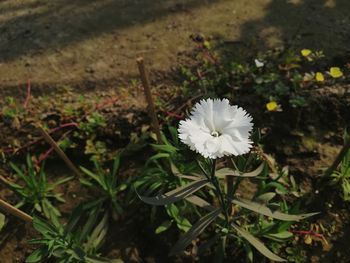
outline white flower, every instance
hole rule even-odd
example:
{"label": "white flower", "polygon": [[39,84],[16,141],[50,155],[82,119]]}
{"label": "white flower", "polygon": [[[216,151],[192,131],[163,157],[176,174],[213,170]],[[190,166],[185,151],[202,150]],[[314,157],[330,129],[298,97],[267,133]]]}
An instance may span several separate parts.
{"label": "white flower", "polygon": [[193,150],[198,152],[206,158],[214,159],[229,155],[235,155],[235,156],[247,153],[253,145],[249,138],[253,126],[252,119],[246,111],[237,106],[231,106],[228,99],[208,99],[206,100],[202,100],[194,106],[194,108],[189,119],[180,122],[178,131],[180,140],[189,146]]}
{"label": "white flower", "polygon": [[260,68],[264,66],[264,63],[263,62],[258,60],[259,59],[255,59],[254,61],[257,68]]}

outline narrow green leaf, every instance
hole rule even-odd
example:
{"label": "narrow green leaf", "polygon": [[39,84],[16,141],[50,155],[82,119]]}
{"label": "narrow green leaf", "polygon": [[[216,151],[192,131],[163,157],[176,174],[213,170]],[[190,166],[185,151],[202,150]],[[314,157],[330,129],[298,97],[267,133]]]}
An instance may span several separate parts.
{"label": "narrow green leaf", "polygon": [[39,189],[39,187],[37,183],[37,181],[35,177],[36,176],[36,172],[35,172],[31,158],[29,154],[27,154],[27,163],[28,175],[27,177],[30,182],[30,186],[34,189]]}
{"label": "narrow green leaf", "polygon": [[75,177],[73,176],[69,177],[66,177],[58,180],[50,185],[50,189],[54,189],[56,187],[69,181],[73,179]]}
{"label": "narrow green leaf", "polygon": [[37,211],[41,213],[42,212],[42,208],[40,204],[39,203],[35,203],[34,206],[34,207]]}
{"label": "narrow green leaf", "polygon": [[144,202],[148,204],[155,205],[165,205],[173,203],[183,199],[189,196],[203,187],[209,183],[208,179],[205,179],[201,180],[192,182],[187,185],[180,187],[169,192],[164,194],[153,197],[149,197],[141,196],[137,193],[140,199]]}
{"label": "narrow green leaf", "polygon": [[58,194],[53,194],[53,197],[58,201],[62,203],[65,203],[65,200],[62,196],[64,195],[61,193],[56,193]]}
{"label": "narrow green leaf", "polygon": [[94,207],[94,209],[90,211],[87,221],[85,224],[79,237],[79,241],[82,242],[84,242],[90,233],[97,220],[99,213],[98,213],[100,209],[101,205]]}
{"label": "narrow green leaf", "polygon": [[276,193],[272,192],[268,192],[266,193],[265,193],[261,195],[258,196],[257,199],[258,200],[264,203],[267,203],[276,196]]}
{"label": "narrow green leaf", "polygon": [[248,232],[238,226],[234,224],[232,224],[232,225],[238,233],[240,235],[244,238],[262,254],[268,258],[275,261],[280,262],[285,262],[286,260],[276,255],[272,252],[258,239],[252,235]]}
{"label": "narrow green leaf", "polygon": [[192,225],[188,219],[183,217],[182,217],[177,220],[176,219],[176,224],[179,229],[185,232],[185,233],[189,231],[192,226]]}
{"label": "narrow green leaf", "polygon": [[13,163],[10,163],[11,168],[15,171],[16,175],[26,182],[27,185],[30,185],[30,183],[27,176],[25,176],[21,169]]}
{"label": "narrow green leaf", "polygon": [[46,189],[47,187],[47,179],[46,174],[44,170],[44,167],[41,167],[39,174],[39,180],[38,180],[41,187],[39,188],[43,189]]}
{"label": "narrow green leaf", "polygon": [[277,219],[284,221],[299,221],[317,214],[319,213],[313,213],[294,215],[287,214],[277,211],[272,211],[270,208],[263,204],[240,198],[236,198],[232,200],[231,201],[231,202],[242,207],[258,213],[263,215]]}
{"label": "narrow green leaf", "polygon": [[71,232],[72,232],[75,226],[76,226],[80,219],[83,214],[83,206],[84,205],[80,204],[73,210],[66,225],[65,226],[64,231],[64,235],[66,235]]}
{"label": "narrow green leaf", "polygon": [[117,153],[117,154],[114,160],[112,173],[111,174],[112,177],[115,178],[118,172],[120,165],[120,163],[121,153]]}
{"label": "narrow green leaf", "polygon": [[46,234],[51,233],[56,233],[56,228],[49,223],[43,219],[40,218],[36,216],[34,216],[33,221],[33,227],[38,231],[45,236]]}
{"label": "narrow green leaf", "polygon": [[103,241],[107,233],[108,229],[108,212],[105,212],[105,213],[102,219],[92,232],[86,245],[86,248],[89,250],[95,251],[99,249],[102,244]]}
{"label": "narrow green leaf", "polygon": [[151,144],[152,147],[156,150],[169,153],[170,154],[171,154],[175,153],[178,149],[175,147],[169,144],[165,145],[166,144],[162,145],[156,144]]}
{"label": "narrow green leaf", "polygon": [[80,183],[85,186],[89,187],[93,187],[94,185],[90,180],[83,178],[79,178]]}
{"label": "narrow green leaf", "polygon": [[167,213],[173,218],[175,219],[177,226],[177,227],[187,233],[192,226],[192,225],[180,212],[179,208],[174,204],[171,204],[166,206]]}
{"label": "narrow green leaf", "polygon": [[128,185],[129,184],[123,183],[121,184],[117,187],[117,191],[118,193],[127,189]]}
{"label": "narrow green leaf", "polygon": [[162,223],[160,226],[159,225],[155,231],[156,234],[159,234],[167,230],[171,227],[172,223],[172,221],[168,220],[167,220],[163,222]]}
{"label": "narrow green leaf", "polygon": [[265,165],[265,163],[263,162],[253,171],[245,173],[243,173],[239,171],[228,168],[224,168],[220,169],[215,172],[215,176],[222,179],[226,177],[226,176],[245,177],[255,177],[259,175],[264,169]]}
{"label": "narrow green leaf", "polygon": [[216,209],[216,208],[203,199],[195,195],[190,195],[192,196],[186,197],[186,199],[187,201],[195,205],[208,211],[212,211]]}
{"label": "narrow green leaf", "polygon": [[91,255],[87,256],[86,255],[84,259],[86,263],[123,263],[124,261],[120,259],[116,259],[112,260],[110,259],[106,259],[99,257]]}
{"label": "narrow green leaf", "polygon": [[80,168],[83,172],[94,180],[99,184],[105,189],[107,189],[107,187],[103,181],[100,177],[89,170],[81,166],[80,167]]}
{"label": "narrow green leaf", "polygon": [[283,232],[268,234],[265,236],[270,237],[278,239],[288,239],[292,237],[294,235],[291,232],[287,231],[283,231]]}
{"label": "narrow green leaf", "polygon": [[32,254],[31,254],[27,257],[25,262],[28,263],[33,263],[41,261],[47,256],[48,252],[45,247],[41,247],[32,252]]}
{"label": "narrow green leaf", "polygon": [[177,130],[177,128],[172,126],[169,126],[168,130],[169,130],[171,137],[171,138],[175,145],[178,145],[179,144],[179,140]]}
{"label": "narrow green leaf", "polygon": [[188,175],[181,174],[177,167],[176,167],[172,161],[170,161],[170,165],[172,173],[176,176],[182,178],[192,180],[196,180],[203,179],[203,177],[200,177],[202,176],[196,174]]}
{"label": "narrow green leaf", "polygon": [[153,161],[155,161],[162,158],[168,158],[171,156],[167,153],[158,153],[154,155],[147,160],[145,164],[146,167],[150,165],[149,164]]}
{"label": "narrow green leaf", "polygon": [[173,255],[184,250],[191,242],[194,239],[204,231],[206,227],[208,227],[210,224],[212,222],[218,217],[221,212],[221,209],[216,209],[200,219],[201,220],[197,221],[189,231],[181,237],[171,250],[169,255]]}
{"label": "narrow green leaf", "polygon": [[44,198],[42,201],[43,212],[47,218],[51,219],[56,216],[57,217],[61,216],[61,214],[58,209],[53,206],[52,204],[48,199]]}
{"label": "narrow green leaf", "polygon": [[271,188],[275,188],[275,189],[280,191],[283,194],[287,194],[288,192],[287,188],[280,183],[278,182],[271,182],[267,184],[266,184],[264,188],[266,190],[270,189]]}
{"label": "narrow green leaf", "polygon": [[178,178],[187,179],[193,181],[197,181],[201,179],[203,179],[203,178],[199,176],[189,175],[176,174],[176,176],[180,177]]}
{"label": "narrow green leaf", "polygon": [[112,206],[113,208],[117,214],[121,214],[123,213],[123,209],[121,205],[115,200],[113,201],[112,202]]}
{"label": "narrow green leaf", "polygon": [[180,172],[173,162],[171,160],[170,162],[170,166],[171,170],[174,175],[180,174]]}
{"label": "narrow green leaf", "polygon": [[349,201],[350,199],[350,182],[346,179],[344,178],[342,181],[341,185],[343,190],[343,197],[344,201]]}

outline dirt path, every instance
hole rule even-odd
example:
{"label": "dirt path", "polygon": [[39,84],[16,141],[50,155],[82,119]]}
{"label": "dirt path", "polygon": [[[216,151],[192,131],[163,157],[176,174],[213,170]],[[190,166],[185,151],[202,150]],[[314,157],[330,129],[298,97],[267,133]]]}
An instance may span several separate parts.
{"label": "dirt path", "polygon": [[136,75],[135,58],[141,55],[145,57],[154,70],[167,70],[176,63],[181,54],[193,48],[189,35],[199,33],[236,46],[254,47],[260,49],[280,44],[286,40],[291,41],[298,46],[325,50],[326,54],[333,56],[349,53],[350,27],[350,0],[292,0],[288,1],[276,0],[113,0],[78,0],[74,1],[62,0],[47,1],[43,0],[0,0],[0,91],[12,89],[17,90],[20,85],[31,79],[32,83],[40,84],[80,83],[84,81],[107,81]]}

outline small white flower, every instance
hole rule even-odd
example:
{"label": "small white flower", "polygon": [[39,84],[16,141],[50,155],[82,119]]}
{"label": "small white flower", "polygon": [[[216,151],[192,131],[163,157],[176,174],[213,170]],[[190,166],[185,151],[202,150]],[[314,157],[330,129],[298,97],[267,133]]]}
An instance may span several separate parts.
{"label": "small white flower", "polygon": [[257,68],[260,68],[264,66],[264,63],[263,62],[258,60],[259,59],[255,59],[254,61]]}
{"label": "small white flower", "polygon": [[249,152],[252,142],[249,138],[253,125],[251,116],[244,110],[237,106],[231,106],[228,99],[208,99],[206,100],[202,100],[194,106],[194,108],[189,119],[182,121],[180,121],[178,130],[181,141],[189,146],[193,150],[198,152],[206,158],[214,159],[229,155],[240,155]]}

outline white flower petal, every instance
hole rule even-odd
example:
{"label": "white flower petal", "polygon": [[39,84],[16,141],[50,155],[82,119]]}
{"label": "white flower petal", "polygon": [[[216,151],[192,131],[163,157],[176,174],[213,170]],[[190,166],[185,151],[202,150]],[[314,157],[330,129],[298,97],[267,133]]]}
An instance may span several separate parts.
{"label": "white flower petal", "polygon": [[252,119],[246,111],[239,107],[230,105],[228,99],[219,100],[221,99],[208,99],[206,100],[202,100],[194,106],[194,108],[189,119],[180,122],[178,131],[180,140],[187,145],[193,150],[198,152],[206,158],[211,158],[213,159],[220,158],[226,155],[240,155],[249,152],[252,143],[249,139],[250,133],[253,127]]}
{"label": "white flower petal", "polygon": [[205,143],[205,148],[206,152],[207,152],[211,155],[216,153],[220,150],[221,146],[221,140],[217,137],[211,137],[207,139]]}
{"label": "white flower petal", "polygon": [[244,154],[249,152],[252,146],[252,142],[248,140],[243,140],[237,141],[233,140],[231,136],[227,135],[223,135],[222,138],[223,152],[224,150],[225,155],[232,155],[236,156]]}
{"label": "white flower petal", "polygon": [[257,59],[254,60],[254,61],[257,68],[260,68],[264,66],[264,63],[260,61]]}

